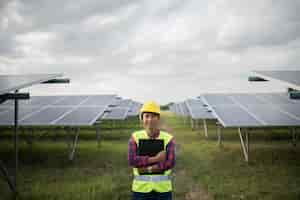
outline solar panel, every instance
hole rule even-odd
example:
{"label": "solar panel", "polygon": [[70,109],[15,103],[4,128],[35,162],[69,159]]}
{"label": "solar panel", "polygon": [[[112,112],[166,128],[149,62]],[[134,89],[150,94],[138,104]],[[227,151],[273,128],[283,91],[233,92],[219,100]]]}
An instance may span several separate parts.
{"label": "solar panel", "polygon": [[43,106],[55,103],[56,102],[60,101],[65,97],[63,96],[33,96],[27,101],[21,101],[20,104],[22,106]]}
{"label": "solar panel", "polygon": [[181,115],[181,109],[179,105],[180,104],[175,104],[175,111],[177,115]]}
{"label": "solar panel", "polygon": [[203,107],[204,106],[204,102],[202,100],[198,99],[197,100],[195,99],[189,99],[185,101],[190,107]]}
{"label": "solar panel", "polygon": [[[11,108],[6,112],[1,112],[0,115],[0,125],[5,126],[9,125],[13,125],[14,123],[14,110],[15,109]],[[19,109],[18,118],[19,116],[19,121],[27,115],[33,112],[35,112],[41,109],[41,107],[31,107],[27,106],[29,107],[20,107]]]}
{"label": "solar panel", "polygon": [[[113,99],[111,98],[114,98],[110,95],[72,95],[70,96],[33,96],[28,100],[24,101],[20,101],[20,105],[23,106],[44,106],[48,105],[67,106],[77,106],[81,104],[85,106],[104,106],[111,103]],[[12,106],[14,105],[13,100],[9,100],[11,101],[7,101],[2,104],[0,104],[0,106]]]}
{"label": "solar panel", "polygon": [[[300,116],[299,105],[291,101],[287,101],[282,95],[274,94],[276,95],[270,94],[216,94],[214,97],[214,94],[210,94],[208,99],[206,95],[203,95],[203,99],[210,105],[218,119],[224,127],[236,127],[271,126],[300,126]],[[226,102],[223,104],[216,98],[226,99]],[[228,104],[231,100],[232,104]]]}
{"label": "solar panel", "polygon": [[[57,97],[59,99],[63,97],[45,96],[31,96],[30,99],[26,100],[19,101],[19,105],[22,106],[43,106],[48,104],[56,100]],[[1,106],[14,106],[14,100],[9,100],[0,105]]]}
{"label": "solar panel", "polygon": [[176,114],[178,114],[177,109],[177,105],[175,103],[173,106],[173,112]]}
{"label": "solar panel", "polygon": [[278,106],[279,109],[287,112],[291,114],[292,115],[296,116],[296,117],[300,118],[300,106],[296,104],[282,104]]}
{"label": "solar panel", "polygon": [[102,118],[103,119],[118,120],[122,120],[126,119],[127,115],[129,109],[127,108],[114,108],[109,111],[110,112],[105,112],[105,113]]}
{"label": "solar panel", "polygon": [[20,121],[20,125],[32,125],[30,126],[37,125],[53,125],[53,122],[58,118],[69,111],[70,110],[74,108],[72,107],[48,107],[36,113],[24,119],[24,118]]}
{"label": "solar panel", "polygon": [[[1,104],[0,105],[1,106],[14,106],[14,101],[12,100],[7,100]],[[27,100],[21,100],[24,101],[29,101]],[[20,102],[20,101],[19,100],[19,102]]]}
{"label": "solar panel", "polygon": [[173,105],[169,105],[169,107],[168,107],[171,112],[175,112],[174,109],[174,105],[172,104]]}
{"label": "solar panel", "polygon": [[35,84],[50,80],[56,78],[63,75],[61,74],[35,74],[33,75],[0,75],[0,94],[8,93],[9,92],[20,89],[22,88],[31,86]]}
{"label": "solar panel", "polygon": [[135,116],[139,115],[140,110],[142,106],[142,104],[137,102],[135,102],[133,101],[129,110],[127,114],[127,116]]}
{"label": "solar panel", "polygon": [[88,96],[84,95],[79,95],[73,96],[73,95],[71,96],[66,96],[61,100],[54,103],[53,104],[53,105],[70,106],[76,106],[80,104],[82,102],[88,98]]}
{"label": "solar panel", "polygon": [[215,114],[222,125],[224,127],[253,127],[262,126],[263,124],[256,119],[251,115],[241,108],[241,107],[233,105],[229,105],[225,106],[218,106],[213,108]]}
{"label": "solar panel", "polygon": [[[33,96],[30,101],[28,101],[20,106],[19,119],[19,124],[22,125],[63,125],[67,126],[78,125],[92,125],[99,116],[103,114],[104,111],[107,106],[113,99],[115,95],[77,95],[79,96],[74,95],[72,96]],[[0,105],[0,125],[5,126],[12,125],[14,122],[14,117],[13,104],[8,103],[4,105]],[[102,106],[96,106],[92,104],[98,104]],[[89,101],[90,104],[84,105]]]}
{"label": "solar panel", "polygon": [[124,99],[126,100],[122,100],[120,101],[118,106],[121,107],[130,107],[132,105],[132,101],[129,99]]}
{"label": "solar panel", "polygon": [[300,71],[296,70],[291,70],[293,71],[253,71],[261,77],[266,79],[269,80],[276,80],[281,82],[292,87],[293,88],[300,90]]}
{"label": "solar panel", "polygon": [[197,109],[192,109],[190,113],[191,113],[191,118],[194,119],[216,119],[216,117],[211,113],[213,112],[211,112],[205,108],[199,108],[201,109],[195,108]]}
{"label": "solar panel", "polygon": [[224,104],[228,105],[232,105],[234,104],[232,100],[226,95],[228,94],[203,94],[202,96],[201,94],[201,99],[202,99],[204,103],[208,103],[208,101],[210,106],[224,105]]}
{"label": "solar panel", "polygon": [[193,119],[215,119],[215,118],[211,112],[205,107],[204,106],[204,102],[203,102],[200,100],[189,99],[185,101],[185,102],[189,111],[190,115],[192,118]]}
{"label": "solar panel", "polygon": [[257,105],[252,104],[254,105],[245,105],[249,111],[255,115],[260,119],[266,123],[265,125],[270,126],[291,126],[300,125],[300,120],[296,119],[292,117],[272,106],[268,105],[263,105],[255,104]]}
{"label": "solar panel", "polygon": [[184,116],[189,116],[190,114],[188,109],[185,103],[183,102],[181,102],[180,104],[179,102],[179,106],[181,111],[181,115]]}
{"label": "solar panel", "polygon": [[175,110],[175,104],[172,104],[170,108],[171,111],[175,113],[176,113]]}
{"label": "solar panel", "polygon": [[138,109],[133,108],[135,109],[130,109],[127,115],[130,116],[135,116],[139,115],[139,110],[141,109],[137,108]]}
{"label": "solar panel", "polygon": [[267,104],[268,102],[261,100],[258,98],[256,97],[259,95],[251,94],[231,94],[227,96],[231,98],[232,98],[240,103],[244,105],[247,104],[247,105],[250,104]]}
{"label": "solar panel", "polygon": [[179,103],[175,103],[169,106],[169,109],[177,115],[184,116],[189,116],[191,115],[190,110],[186,104],[186,102],[181,102]]}
{"label": "solar panel", "polygon": [[176,115],[181,115],[180,109],[178,104],[176,102],[174,105],[174,111]]}
{"label": "solar panel", "polygon": [[100,116],[104,113],[105,109],[105,107],[95,106],[88,106],[90,107],[80,106],[82,107],[78,107],[73,110],[69,112],[67,112],[67,114],[62,116],[53,122],[53,124],[57,125],[74,126],[89,125],[93,125]]}
{"label": "solar panel", "polygon": [[9,109],[10,108],[0,107],[0,113],[5,112],[7,112]]}
{"label": "solar panel", "polygon": [[84,106],[106,106],[110,104],[114,99],[117,96],[115,95],[92,95],[94,96],[89,96],[89,98],[80,105]]}
{"label": "solar panel", "polygon": [[257,96],[257,97],[265,99],[267,101],[277,104],[291,104],[300,103],[300,100],[298,99],[290,99],[288,95],[289,94],[283,93],[260,93],[255,95]]}
{"label": "solar panel", "polygon": [[286,95],[288,94],[280,93],[232,93],[228,94],[205,94],[201,96],[201,100],[202,99],[204,103],[209,103],[210,106],[227,105],[233,105],[234,103],[232,99],[233,98],[240,102],[240,103],[247,104],[267,104],[271,102],[277,104],[285,104],[296,103],[300,103],[300,100],[292,99],[291,99]]}

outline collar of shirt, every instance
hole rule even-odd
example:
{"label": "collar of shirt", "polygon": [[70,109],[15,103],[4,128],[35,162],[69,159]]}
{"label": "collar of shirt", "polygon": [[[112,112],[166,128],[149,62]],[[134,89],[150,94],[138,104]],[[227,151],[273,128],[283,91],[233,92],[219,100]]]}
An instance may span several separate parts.
{"label": "collar of shirt", "polygon": [[159,137],[160,131],[161,130],[157,130],[157,132],[156,130],[152,136],[147,135],[149,136],[149,138],[154,139]]}

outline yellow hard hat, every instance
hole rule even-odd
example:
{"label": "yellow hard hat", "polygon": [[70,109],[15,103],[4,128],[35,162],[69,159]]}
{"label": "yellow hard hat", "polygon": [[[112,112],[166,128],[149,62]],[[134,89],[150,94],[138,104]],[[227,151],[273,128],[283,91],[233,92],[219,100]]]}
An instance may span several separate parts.
{"label": "yellow hard hat", "polygon": [[140,110],[140,115],[142,119],[142,115],[144,112],[148,112],[155,113],[159,115],[160,115],[160,107],[156,102],[152,101],[147,101],[149,102],[145,102]]}

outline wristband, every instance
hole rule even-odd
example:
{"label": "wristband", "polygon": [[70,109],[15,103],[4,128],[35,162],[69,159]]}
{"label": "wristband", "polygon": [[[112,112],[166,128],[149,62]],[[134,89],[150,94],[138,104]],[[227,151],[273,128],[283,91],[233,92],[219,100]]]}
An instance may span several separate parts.
{"label": "wristband", "polygon": [[148,166],[150,167],[147,167],[147,171],[148,173],[152,173],[152,166]]}

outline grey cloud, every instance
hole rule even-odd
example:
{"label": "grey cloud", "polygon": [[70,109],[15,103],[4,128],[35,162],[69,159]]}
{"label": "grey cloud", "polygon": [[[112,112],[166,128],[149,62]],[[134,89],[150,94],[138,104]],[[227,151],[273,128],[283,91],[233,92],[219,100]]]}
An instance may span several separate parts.
{"label": "grey cloud", "polygon": [[248,5],[243,5],[241,2],[233,1],[227,5],[229,17],[224,22],[224,26],[220,29],[221,33],[220,35],[222,40],[219,44],[221,47],[236,50],[254,47],[257,46],[273,46],[284,45],[297,39],[300,35],[300,15],[298,14],[300,7],[300,2],[296,0],[286,1],[283,0],[275,1],[264,0],[266,1],[257,1]]}
{"label": "grey cloud", "polygon": [[34,0],[24,0],[20,2],[24,5],[20,11],[21,15],[30,17],[34,21],[35,25],[42,27],[47,26],[54,24],[64,24],[75,23],[88,16],[99,13],[106,13],[110,14],[112,12],[130,4],[134,1],[122,0],[105,1],[91,0],[88,1],[84,0],[79,0],[75,2],[71,0],[60,1],[60,0],[49,1],[45,0],[38,1]]}
{"label": "grey cloud", "polygon": [[8,0],[2,0],[0,3],[0,10],[3,10],[7,5],[10,1]]}
{"label": "grey cloud", "polygon": [[2,56],[11,57],[15,57],[19,54],[15,48],[17,43],[16,42],[13,38],[11,38],[10,34],[8,34],[4,32],[0,32],[0,55]]}
{"label": "grey cloud", "polygon": [[[8,26],[0,34],[0,65],[1,57],[8,58],[11,62],[0,69],[3,73],[10,69],[20,73],[48,73],[63,72],[74,81],[71,92],[99,89],[107,92],[111,90],[123,96],[144,100],[153,98],[165,103],[199,95],[201,91],[227,89],[235,86],[234,81],[246,81],[245,74],[252,70],[279,68],[299,68],[300,28],[298,11],[300,6],[296,0],[286,1],[281,0],[275,1],[268,0],[247,2],[236,0],[223,1],[173,0],[156,1],[140,0],[133,1],[123,0],[104,1],[99,0],[57,1],[16,0],[15,6],[9,6],[8,1],[0,3],[0,11],[6,10],[0,16],[0,20],[6,18]],[[42,37],[38,34],[44,35],[52,37]],[[226,82],[223,88],[222,81]],[[24,47],[28,52],[23,52]]]}

